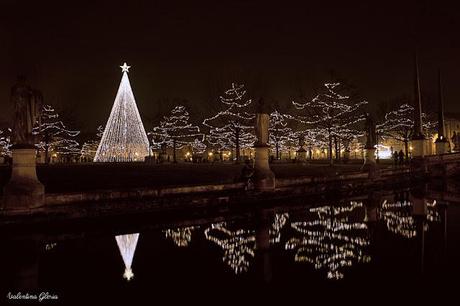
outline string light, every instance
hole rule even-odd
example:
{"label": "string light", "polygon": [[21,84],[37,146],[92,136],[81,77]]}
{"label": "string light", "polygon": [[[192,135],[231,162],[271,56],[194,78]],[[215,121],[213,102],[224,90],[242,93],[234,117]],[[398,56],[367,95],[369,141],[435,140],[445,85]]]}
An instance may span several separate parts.
{"label": "string light", "polygon": [[[385,118],[383,122],[376,125],[376,130],[383,139],[391,138],[401,142],[408,143],[411,139],[414,127],[414,107],[408,104],[402,104],[395,110],[389,112],[385,114]],[[436,123],[431,121],[427,118],[428,116],[424,113],[422,113],[423,128],[428,135],[432,135],[436,126]]]}
{"label": "string light", "polygon": [[131,267],[139,236],[139,233],[135,233],[133,234],[119,235],[115,237],[119,250],[124,262],[125,270],[123,276],[127,281],[131,280],[134,276],[134,274]]}
{"label": "string light", "polygon": [[192,232],[197,228],[193,226],[190,227],[187,227],[171,229],[168,229],[164,231],[165,237],[168,238],[172,239],[172,240],[176,246],[181,247],[185,247],[189,246],[190,243],[192,238]]}
{"label": "string light", "polygon": [[104,126],[100,125],[97,130],[96,138],[97,139],[84,142],[81,149],[81,157],[87,159],[94,160],[95,155],[104,131]]}
{"label": "string light", "polygon": [[76,140],[67,138],[70,137],[75,137],[79,135],[81,131],[76,131],[68,130],[62,121],[58,119],[59,115],[51,105],[43,105],[40,115],[40,119],[37,125],[32,129],[32,134],[39,136],[39,142],[35,144],[38,149],[46,154],[51,151],[58,154],[69,155],[78,155],[80,152],[79,144]]}
{"label": "string light", "polygon": [[203,125],[207,126],[210,130],[207,138],[208,142],[214,146],[219,150],[226,150],[251,148],[255,141],[255,136],[253,133],[253,126],[255,115],[248,112],[249,105],[253,102],[249,99],[245,100],[246,91],[242,88],[245,86],[232,83],[232,87],[224,92],[224,96],[220,96],[220,102],[225,104],[226,108],[215,115],[203,121]]}
{"label": "string light", "polygon": [[125,65],[121,66],[123,73],[119,88],[108,120],[100,143],[97,150],[94,160],[96,162],[120,162],[143,161],[144,157],[149,155],[149,144],[139,112],[136,104],[127,73],[130,66]]}
{"label": "string light", "polygon": [[366,263],[370,261],[370,256],[366,255],[364,250],[369,244],[368,229],[366,224],[362,222],[354,222],[350,220],[350,215],[355,209],[363,207],[362,202],[351,201],[348,206],[324,206],[308,209],[308,215],[314,218],[310,221],[296,222],[291,223],[291,227],[301,234],[301,237],[293,237],[286,242],[285,248],[288,250],[295,250],[296,252],[294,259],[298,262],[307,262],[314,265],[315,269],[327,269],[327,278],[332,279],[342,279],[344,276],[342,269],[346,267],[352,266],[354,262],[359,262]]}
{"label": "string light", "polygon": [[169,116],[164,116],[159,126],[153,128],[153,131],[149,132],[149,136],[151,136],[153,148],[161,148],[162,145],[166,145],[170,147],[176,147],[176,149],[180,149],[186,146],[191,146],[195,152],[200,153],[204,152],[207,146],[203,143],[204,139],[204,134],[200,132],[200,128],[189,123],[190,116],[185,107],[180,105],[173,108]]}
{"label": "string light", "polygon": [[297,116],[288,115],[288,117],[306,125],[309,129],[313,129],[319,141],[328,146],[332,152],[332,138],[335,137],[341,140],[345,147],[345,151],[349,151],[351,142],[363,135],[363,132],[355,127],[360,122],[366,119],[361,109],[369,102],[365,101],[355,101],[348,95],[342,95],[336,91],[345,89],[339,81],[335,83],[325,83],[323,92],[315,96],[312,100],[301,102],[291,101],[296,109],[305,111],[306,115],[295,115]]}

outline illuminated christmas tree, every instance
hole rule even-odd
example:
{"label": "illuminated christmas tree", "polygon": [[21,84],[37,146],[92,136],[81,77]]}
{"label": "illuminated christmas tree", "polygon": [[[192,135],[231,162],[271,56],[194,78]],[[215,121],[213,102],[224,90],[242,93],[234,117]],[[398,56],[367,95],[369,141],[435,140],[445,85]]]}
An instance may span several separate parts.
{"label": "illuminated christmas tree", "polygon": [[189,123],[190,118],[189,114],[184,106],[175,106],[172,110],[170,115],[164,117],[159,126],[155,127],[149,134],[152,138],[152,143],[154,147],[160,147],[163,145],[173,148],[173,161],[177,163],[176,156],[176,150],[188,145],[200,152],[202,152],[207,148],[203,148],[204,134],[200,132],[200,128]]}
{"label": "illuminated christmas tree", "polygon": [[119,88],[108,120],[100,143],[94,159],[95,162],[120,162],[143,161],[145,156],[149,156],[149,142],[136,104],[127,73],[130,67],[125,63],[121,67],[123,73]]}
{"label": "illuminated christmas tree", "polygon": [[210,128],[207,140],[211,144],[218,150],[235,150],[236,161],[240,161],[240,149],[252,147],[255,141],[254,126],[255,115],[249,111],[249,107],[253,100],[245,98],[246,92],[243,85],[232,83],[232,87],[225,91],[224,95],[220,97],[220,101],[225,108],[212,117],[204,120],[203,124]]}
{"label": "illuminated christmas tree", "polygon": [[350,95],[351,89],[339,82],[333,83],[325,83],[323,91],[310,100],[299,102],[293,101],[293,105],[298,109],[304,111],[304,115],[290,116],[291,118],[295,119],[304,124],[309,128],[316,129],[319,135],[324,135],[328,143],[328,156],[331,164],[332,162],[333,143],[335,143],[336,159],[339,155],[339,151],[338,144],[340,140],[344,145],[346,150],[349,150],[349,146],[352,140],[364,133],[355,125],[359,122],[365,119],[362,107],[368,103],[365,101],[361,101]]}
{"label": "illuminated christmas tree", "polygon": [[78,155],[80,151],[79,144],[77,141],[71,138],[80,134],[80,131],[76,131],[68,130],[63,122],[59,119],[59,115],[51,105],[44,105],[41,111],[40,120],[37,125],[33,129],[33,134],[38,136],[39,141],[36,145],[39,150],[45,154],[45,163],[50,163],[50,152],[61,155]]}
{"label": "illuminated christmas tree", "polygon": [[297,235],[287,241],[285,248],[295,250],[295,261],[300,262],[306,262],[314,265],[315,269],[326,269],[328,279],[340,279],[344,277],[343,268],[352,266],[355,262],[370,262],[370,257],[365,254],[365,249],[369,244],[368,230],[367,226],[364,222],[354,221],[352,213],[357,209],[363,206],[362,202],[350,202],[349,205],[340,205],[315,207],[308,210],[308,217],[307,221],[301,222],[294,222],[290,225],[297,231]]}
{"label": "illuminated christmas tree", "polygon": [[134,274],[131,267],[139,236],[139,232],[134,234],[130,234],[122,235],[115,236],[116,241],[121,255],[123,259],[125,266],[125,270],[123,276],[127,281],[131,280],[134,276]]}

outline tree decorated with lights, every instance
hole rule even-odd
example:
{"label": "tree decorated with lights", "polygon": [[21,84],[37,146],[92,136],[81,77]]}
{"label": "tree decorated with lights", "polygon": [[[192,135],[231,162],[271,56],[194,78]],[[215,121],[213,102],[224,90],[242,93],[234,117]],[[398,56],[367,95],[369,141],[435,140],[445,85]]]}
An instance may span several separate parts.
{"label": "tree decorated with lights", "polygon": [[100,143],[97,150],[94,160],[96,162],[120,162],[143,161],[145,156],[149,156],[149,142],[140,116],[129,80],[128,75],[129,66],[125,63],[121,66],[123,74],[115,100]]}
{"label": "tree decorated with lights", "polygon": [[351,266],[355,263],[361,262],[365,263],[370,261],[370,256],[366,255],[365,249],[369,244],[368,230],[367,226],[364,222],[354,221],[352,215],[355,210],[363,207],[362,202],[350,202],[349,205],[331,206],[323,206],[308,209],[308,214],[307,221],[291,223],[291,227],[297,232],[297,235],[286,242],[285,249],[295,250],[295,261],[300,262],[306,262],[314,265],[315,269],[326,269],[328,279],[341,279],[345,276],[343,269]]}
{"label": "tree decorated with lights", "polygon": [[9,128],[6,130],[0,130],[0,156],[8,156],[11,154],[11,150],[10,149],[12,144],[11,143],[11,134],[12,130]]}
{"label": "tree decorated with lights", "polygon": [[357,124],[365,119],[363,110],[363,106],[368,103],[351,96],[349,87],[339,82],[333,83],[325,83],[322,91],[311,100],[306,100],[298,102],[294,101],[292,102],[296,109],[305,111],[303,115],[289,116],[304,124],[309,128],[317,129],[318,134],[324,135],[328,142],[328,152],[330,163],[332,164],[333,143],[336,142],[336,157],[339,156],[337,142],[341,141],[346,145],[350,143],[350,139],[354,139],[362,133]]}
{"label": "tree decorated with lights", "polygon": [[240,149],[252,147],[255,141],[254,126],[255,115],[250,112],[251,99],[246,99],[246,92],[243,85],[232,83],[232,87],[224,92],[224,96],[220,96],[220,101],[224,109],[220,111],[214,116],[204,120],[203,124],[209,128],[208,138],[208,142],[219,150],[235,150],[236,161],[240,161]]}
{"label": "tree decorated with lights", "polygon": [[[402,104],[396,109],[385,114],[385,117],[383,122],[377,125],[377,131],[383,139],[390,138],[404,143],[405,155],[407,160],[409,157],[409,143],[412,137],[414,130],[414,107],[408,104]],[[435,123],[429,120],[427,114],[422,113],[423,128],[426,135],[432,134],[435,127]]]}
{"label": "tree decorated with lights", "polygon": [[134,255],[139,237],[139,232],[134,234],[130,234],[122,235],[115,236],[116,241],[125,266],[125,270],[123,276],[127,281],[131,280],[134,276],[132,269],[132,264]]}
{"label": "tree decorated with lights", "polygon": [[287,127],[288,123],[286,119],[286,115],[281,114],[279,111],[275,110],[270,115],[269,138],[270,143],[275,149],[275,153],[276,159],[280,159],[280,151],[284,151],[288,150],[292,143],[295,142],[295,135],[291,127]]}
{"label": "tree decorated with lights", "polygon": [[206,148],[203,149],[204,134],[200,132],[200,127],[192,125],[189,121],[190,117],[188,112],[184,106],[176,106],[171,111],[170,115],[164,117],[159,126],[155,127],[149,134],[152,138],[152,144],[156,147],[164,145],[173,148],[173,161],[177,163],[176,156],[176,150],[186,146],[192,146],[193,149],[203,152]]}
{"label": "tree decorated with lights", "polygon": [[101,125],[97,128],[96,139],[90,140],[83,143],[81,150],[81,157],[87,159],[94,160],[94,158],[98,148],[100,142],[104,131],[104,127]]}
{"label": "tree decorated with lights", "polygon": [[49,163],[50,159],[50,152],[54,152],[61,155],[78,155],[80,151],[79,144],[77,141],[71,138],[75,137],[80,134],[80,131],[74,131],[67,129],[64,123],[59,119],[59,115],[51,105],[43,105],[40,116],[40,120],[36,126],[33,129],[32,133],[38,136],[39,141],[36,145],[39,150],[45,154],[45,163]]}

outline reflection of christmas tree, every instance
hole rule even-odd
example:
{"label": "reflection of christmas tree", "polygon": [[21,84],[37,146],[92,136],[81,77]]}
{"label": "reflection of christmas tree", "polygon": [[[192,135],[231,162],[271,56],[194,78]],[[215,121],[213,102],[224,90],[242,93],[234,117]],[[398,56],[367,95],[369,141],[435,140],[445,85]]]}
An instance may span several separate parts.
{"label": "reflection of christmas tree", "polygon": [[117,94],[99,146],[94,159],[95,162],[120,162],[143,161],[145,156],[149,156],[149,144],[139,112],[136,104],[127,73],[130,67],[125,64],[121,66],[123,74]]}
{"label": "reflection of christmas tree", "polygon": [[219,150],[235,150],[235,155],[237,162],[240,158],[240,149],[252,147],[255,140],[255,136],[253,132],[255,114],[249,112],[249,107],[252,101],[245,98],[246,92],[243,85],[232,84],[232,88],[228,89],[223,96],[220,97],[220,102],[224,105],[225,109],[219,112],[214,116],[203,121],[204,125],[210,128],[209,134],[207,140],[211,144]]}
{"label": "reflection of christmas tree", "polygon": [[[409,201],[398,201],[391,203],[385,200],[382,204],[379,214],[379,218],[386,224],[387,229],[391,232],[406,238],[411,238],[416,237],[417,233],[416,222],[412,214],[413,208],[413,204]],[[424,229],[428,230],[429,223],[440,222],[441,218],[437,210],[436,201],[431,202],[433,203],[427,202],[427,214],[426,219],[428,223]]]}
{"label": "reflection of christmas tree", "polygon": [[139,236],[139,232],[134,234],[130,234],[115,236],[116,241],[125,265],[125,271],[123,277],[129,281],[134,277],[131,267]]}
{"label": "reflection of christmas tree", "polygon": [[313,264],[316,269],[326,269],[328,279],[340,279],[344,277],[343,268],[349,267],[358,262],[369,262],[370,257],[364,253],[364,248],[369,245],[368,231],[366,223],[360,222],[352,221],[352,213],[358,208],[363,207],[362,202],[351,202],[346,206],[325,206],[309,209],[308,213],[312,220],[301,222],[295,222],[291,223],[292,228],[296,230],[302,237],[294,237],[288,240],[285,247],[296,251],[295,257],[295,261],[302,262],[307,262]]}
{"label": "reflection of christmas tree", "polygon": [[187,227],[171,229],[168,229],[164,231],[166,239],[167,238],[171,238],[175,245],[179,247],[186,247],[190,244],[192,237],[192,233],[195,228],[194,226],[190,226],[192,227]]}

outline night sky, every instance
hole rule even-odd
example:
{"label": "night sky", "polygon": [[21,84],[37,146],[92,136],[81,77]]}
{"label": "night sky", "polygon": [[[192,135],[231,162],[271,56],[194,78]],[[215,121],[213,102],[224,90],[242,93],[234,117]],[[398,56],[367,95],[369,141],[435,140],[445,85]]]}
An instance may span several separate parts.
{"label": "night sky", "polygon": [[2,61],[0,72],[0,123],[7,124],[11,117],[12,106],[8,96],[18,74],[26,74],[31,84],[43,91],[46,102],[59,108],[76,128],[91,133],[100,124],[106,124],[121,76],[119,66],[125,61],[132,66],[129,76],[146,129],[149,130],[159,117],[183,100],[194,118],[210,113],[216,107],[218,94],[233,81],[246,83],[250,94],[255,97],[262,95],[274,100],[287,110],[291,99],[302,93],[310,95],[332,72],[354,84],[373,107],[383,102],[413,91],[413,56],[416,45],[419,53],[422,88],[427,104],[436,93],[437,68],[442,70],[445,90],[446,112],[460,112],[458,77],[460,71],[459,10],[436,1],[340,1],[338,5],[332,1],[304,1],[300,2],[280,1],[270,4],[266,1],[189,1],[182,3],[171,1],[28,1],[0,0],[0,57]]}

